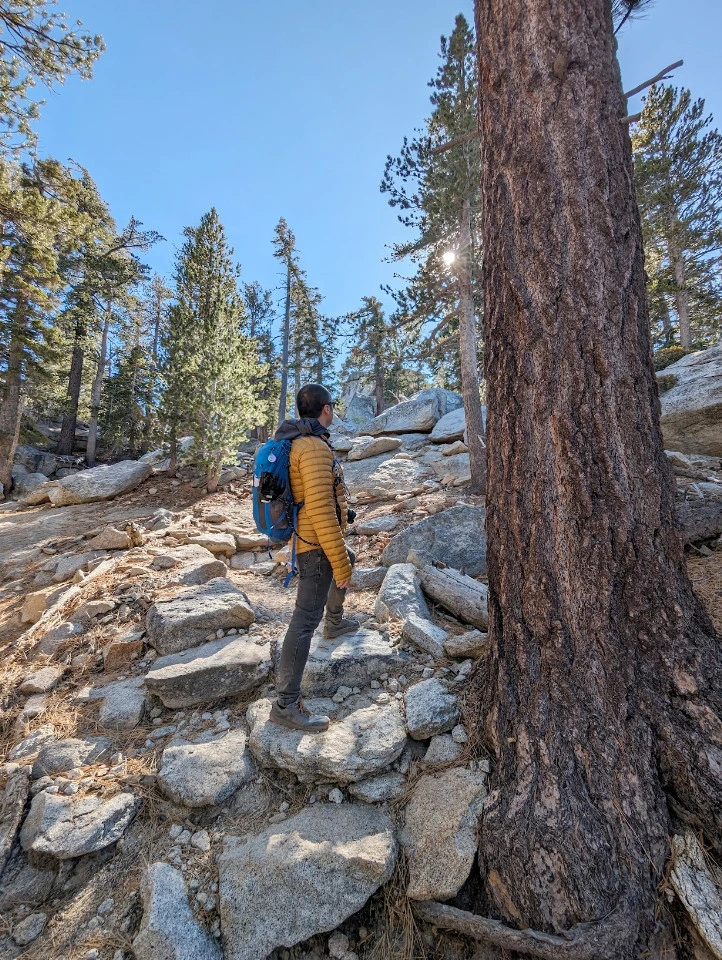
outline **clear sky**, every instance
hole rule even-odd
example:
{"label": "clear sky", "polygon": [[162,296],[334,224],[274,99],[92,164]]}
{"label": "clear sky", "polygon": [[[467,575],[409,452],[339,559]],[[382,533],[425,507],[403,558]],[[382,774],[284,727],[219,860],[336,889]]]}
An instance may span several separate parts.
{"label": "clear sky", "polygon": [[[146,257],[153,268],[169,276],[183,226],[196,223],[211,205],[216,205],[246,279],[276,288],[279,277],[271,246],[274,224],[284,215],[296,235],[303,268],[325,298],[323,310],[332,317],[356,309],[363,295],[375,295],[393,277],[394,267],[383,262],[385,246],[406,236],[379,189],[386,154],[398,152],[403,137],[421,123],[428,110],[428,81],[436,70],[440,35],[450,33],[458,11],[473,19],[471,0],[366,0],[364,4],[338,0],[239,0],[60,0],[59,7],[104,37],[107,47],[90,82],[71,80],[48,100],[39,127],[41,152],[64,160],[70,157],[89,169],[120,226],[133,214],[167,239]],[[719,38],[722,34],[722,4],[717,0],[658,0],[648,17],[625,27],[620,37],[620,61],[627,90],[680,58],[686,61],[674,79],[706,99],[708,108],[722,124]]]}

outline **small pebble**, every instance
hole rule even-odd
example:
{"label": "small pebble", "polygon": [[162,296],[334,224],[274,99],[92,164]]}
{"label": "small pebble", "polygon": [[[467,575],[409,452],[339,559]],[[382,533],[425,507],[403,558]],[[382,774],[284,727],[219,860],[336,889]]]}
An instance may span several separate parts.
{"label": "small pebble", "polygon": [[430,679],[434,674],[434,670],[429,667],[424,667],[422,674],[422,679]]}
{"label": "small pebble", "polygon": [[182,846],[188,845],[191,841],[191,832],[187,829],[183,829],[177,839],[178,843]]}
{"label": "small pebble", "polygon": [[457,725],[452,729],[451,733],[453,741],[458,744],[465,744],[468,740],[468,736],[463,726],[461,725]]}
{"label": "small pebble", "polygon": [[191,841],[191,845],[205,853],[209,852],[211,848],[210,838],[207,830],[200,830],[193,834]]}
{"label": "small pebble", "polygon": [[280,804],[279,809],[282,812],[286,812],[289,808],[290,804],[285,801]]}
{"label": "small pebble", "polygon": [[79,786],[77,782],[71,782],[66,785],[63,789],[63,794],[67,796],[75,795],[79,791]]}
{"label": "small pebble", "polygon": [[101,922],[97,916],[93,916],[88,922],[86,927],[90,930],[95,930],[99,928]]}
{"label": "small pebble", "polygon": [[86,955],[86,960],[98,960],[99,956],[99,950],[94,948],[88,951]]}
{"label": "small pebble", "polygon": [[343,794],[339,788],[334,788],[329,792],[328,797],[329,801],[336,804],[340,804],[344,801]]}
{"label": "small pebble", "polygon": [[97,909],[97,913],[102,916],[109,914],[114,908],[114,902],[113,898],[108,898],[101,903]]}

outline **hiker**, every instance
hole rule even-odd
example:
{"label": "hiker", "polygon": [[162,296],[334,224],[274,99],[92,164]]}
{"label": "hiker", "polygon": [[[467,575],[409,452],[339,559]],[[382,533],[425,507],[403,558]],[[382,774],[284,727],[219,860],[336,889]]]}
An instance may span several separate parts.
{"label": "hiker", "polygon": [[295,606],[283,644],[277,678],[277,697],[270,714],[271,721],[290,728],[312,733],[324,732],[329,726],[329,717],[311,715],[301,699],[301,680],[308,656],[312,636],[322,619],[325,607],[324,638],[334,639],[359,629],[359,622],[342,616],[345,593],[350,583],[355,554],[346,547],[344,538],[349,516],[342,470],[335,458],[329,441],[334,405],[330,393],[320,384],[309,384],[302,387],[296,398],[299,420],[287,419],[278,428],[274,440],[292,440],[289,473],[294,502],[301,504],[296,524],[296,543],[298,582]]}

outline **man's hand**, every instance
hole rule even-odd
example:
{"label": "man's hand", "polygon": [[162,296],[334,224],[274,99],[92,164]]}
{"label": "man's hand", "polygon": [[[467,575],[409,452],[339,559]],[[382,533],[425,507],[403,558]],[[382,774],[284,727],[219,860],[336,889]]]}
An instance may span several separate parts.
{"label": "man's hand", "polygon": [[351,583],[351,578],[347,578],[346,580],[340,581],[336,580],[336,585],[339,590],[345,589],[349,587]]}

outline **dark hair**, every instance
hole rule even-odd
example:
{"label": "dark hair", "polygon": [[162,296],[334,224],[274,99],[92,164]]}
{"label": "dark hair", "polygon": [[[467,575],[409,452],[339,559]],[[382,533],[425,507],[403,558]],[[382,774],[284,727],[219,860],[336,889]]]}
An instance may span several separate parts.
{"label": "dark hair", "polygon": [[319,384],[305,384],[298,393],[296,400],[299,416],[303,418],[307,417],[316,418],[320,415],[325,405],[329,405],[333,406],[333,400],[330,394],[324,387]]}

